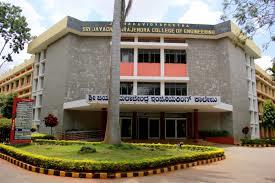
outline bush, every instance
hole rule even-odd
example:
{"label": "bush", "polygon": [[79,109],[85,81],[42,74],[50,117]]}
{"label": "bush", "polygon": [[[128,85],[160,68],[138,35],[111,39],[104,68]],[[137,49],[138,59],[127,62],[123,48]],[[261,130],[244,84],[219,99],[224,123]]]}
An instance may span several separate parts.
{"label": "bush", "polygon": [[275,145],[275,139],[270,139],[272,140],[268,139],[252,139],[254,140],[250,139],[241,139],[241,143],[244,145],[255,145],[253,144],[257,145],[261,145],[268,144]]}
{"label": "bush", "polygon": [[0,118],[0,142],[4,142],[9,141],[11,128],[12,124],[11,119],[4,118]]}
{"label": "bush", "polygon": [[31,139],[34,140],[40,139],[53,140],[55,139],[53,135],[38,133],[34,133],[31,135]]}
{"label": "bush", "polygon": [[79,153],[83,154],[86,153],[95,153],[96,152],[96,148],[92,146],[82,146],[80,150],[79,149]]}
{"label": "bush", "polygon": [[211,130],[207,131],[199,131],[199,134],[201,138],[212,137],[224,137],[229,136],[229,133],[227,131],[223,130]]}
{"label": "bush", "polygon": [[[109,161],[83,160],[72,160],[49,157],[33,154],[29,152],[24,151],[15,147],[0,144],[0,152],[6,154],[15,158],[19,160],[30,164],[36,166],[49,169],[56,169],[66,171],[88,172],[101,171],[109,172],[141,170],[161,167],[173,165],[181,163],[189,163],[194,161],[220,157],[224,156],[224,150],[219,148],[213,147],[199,146],[189,145],[185,145],[180,148],[184,149],[191,150],[195,150],[196,152],[185,153],[182,155],[177,155],[166,157],[157,157],[155,158],[131,161],[126,160],[113,162]],[[45,140],[37,140],[36,143],[45,143],[63,145],[79,144],[92,145],[96,146],[99,142],[89,142],[69,141],[65,142]],[[175,145],[159,144],[131,144],[137,146],[144,146],[154,148],[179,148]]]}

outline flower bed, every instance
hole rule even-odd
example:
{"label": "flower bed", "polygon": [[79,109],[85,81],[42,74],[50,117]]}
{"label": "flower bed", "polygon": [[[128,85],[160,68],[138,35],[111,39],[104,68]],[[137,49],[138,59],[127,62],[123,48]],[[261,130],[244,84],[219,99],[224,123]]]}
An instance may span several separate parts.
{"label": "flower bed", "polygon": [[[176,145],[152,144],[130,144],[137,147],[149,147],[157,150],[177,148],[190,151],[194,151],[194,153],[189,153],[182,155],[177,155],[166,157],[156,157],[148,159],[144,159],[132,161],[126,159],[122,161],[109,161],[83,160],[74,160],[57,158],[34,154],[17,148],[12,146],[8,146],[0,143],[0,152],[7,155],[34,166],[50,169],[69,171],[84,172],[119,172],[139,170],[151,169],[184,163],[188,163],[212,158],[223,157],[224,153],[223,149],[212,147],[201,146],[185,145],[181,147],[177,147]],[[82,145],[88,145],[101,144],[98,142],[94,143],[94,142],[67,141],[43,140],[37,140],[34,142],[39,144],[66,145],[73,145],[77,144]]]}

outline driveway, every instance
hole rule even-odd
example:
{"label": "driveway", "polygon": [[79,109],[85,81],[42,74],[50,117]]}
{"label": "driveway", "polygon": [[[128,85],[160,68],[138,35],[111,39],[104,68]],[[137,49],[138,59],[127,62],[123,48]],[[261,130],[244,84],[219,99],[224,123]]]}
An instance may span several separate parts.
{"label": "driveway", "polygon": [[125,179],[100,180],[94,179],[81,179],[51,176],[31,172],[20,168],[1,159],[0,160],[0,183],[7,183],[63,183],[67,182],[74,183],[89,183],[93,182],[98,183],[109,182],[138,183],[138,182],[145,183],[150,183],[154,182],[159,183],[185,183],[198,182],[205,183],[203,182],[214,183],[218,182],[223,183],[236,183],[240,182],[259,183],[275,183],[275,147],[261,148],[253,148],[233,146],[222,146],[225,150],[227,158],[225,160],[213,163],[209,165],[204,165],[182,170],[178,170],[173,172],[145,177],[140,177]]}

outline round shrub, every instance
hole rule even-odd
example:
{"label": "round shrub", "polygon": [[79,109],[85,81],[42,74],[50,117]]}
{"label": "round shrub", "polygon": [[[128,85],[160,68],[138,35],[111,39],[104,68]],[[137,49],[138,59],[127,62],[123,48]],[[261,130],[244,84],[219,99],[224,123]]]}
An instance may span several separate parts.
{"label": "round shrub", "polygon": [[79,149],[79,153],[83,154],[86,153],[95,153],[96,152],[96,148],[92,146],[82,146],[80,150]]}

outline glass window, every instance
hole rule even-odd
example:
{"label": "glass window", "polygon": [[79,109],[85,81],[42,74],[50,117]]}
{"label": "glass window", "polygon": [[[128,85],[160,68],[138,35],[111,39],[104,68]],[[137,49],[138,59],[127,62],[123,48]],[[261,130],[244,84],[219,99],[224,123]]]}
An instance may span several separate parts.
{"label": "glass window", "polygon": [[133,62],[134,60],[134,49],[121,49],[121,61],[122,63]]}
{"label": "glass window", "polygon": [[165,50],[165,63],[179,63],[186,64],[186,51],[184,50]]}
{"label": "glass window", "polygon": [[179,138],[186,137],[186,120],[177,120],[177,137]]}
{"label": "glass window", "polygon": [[170,138],[174,138],[175,136],[175,120],[171,119],[167,119],[166,122],[166,137]]}
{"label": "glass window", "polygon": [[149,137],[152,138],[159,138],[159,119],[150,119],[149,122]]}
{"label": "glass window", "polygon": [[170,95],[185,96],[187,95],[187,84],[185,83],[165,83],[165,95]]}
{"label": "glass window", "polygon": [[187,131],[186,120],[187,119],[166,119],[166,137],[169,138],[182,138],[187,136],[186,131]]}
{"label": "glass window", "polygon": [[138,83],[137,86],[137,94],[140,95],[160,95],[160,83]]}
{"label": "glass window", "polygon": [[138,42],[160,42],[160,37],[138,37]]}
{"label": "glass window", "polygon": [[129,118],[122,118],[121,121],[121,137],[132,137],[132,120]]}
{"label": "glass window", "polygon": [[158,49],[138,49],[138,62],[141,63],[160,63],[160,50]]}
{"label": "glass window", "polygon": [[134,37],[121,37],[121,41],[126,42],[134,42]]}
{"label": "glass window", "polygon": [[19,80],[16,80],[15,84],[16,82],[15,87],[18,88],[19,84]]}
{"label": "glass window", "polygon": [[120,95],[133,95],[133,83],[131,82],[121,82],[120,85]]}

